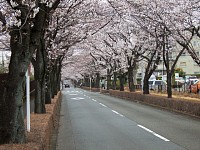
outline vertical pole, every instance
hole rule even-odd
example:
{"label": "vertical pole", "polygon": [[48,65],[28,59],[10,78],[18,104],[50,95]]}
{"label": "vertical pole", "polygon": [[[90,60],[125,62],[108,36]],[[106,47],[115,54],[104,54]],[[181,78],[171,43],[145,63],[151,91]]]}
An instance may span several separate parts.
{"label": "vertical pole", "polygon": [[2,69],[3,73],[5,73],[4,62],[4,55],[3,51],[1,51],[2,53],[2,57],[1,55],[2,59]]}
{"label": "vertical pole", "polygon": [[27,69],[26,76],[26,101],[27,107],[26,105],[27,109],[27,131],[30,132],[30,81],[29,72]]}
{"label": "vertical pole", "polygon": [[142,72],[142,84],[141,82],[142,86],[142,89],[141,89],[143,93],[144,80],[144,69],[143,71],[144,66],[143,65],[141,70]]}
{"label": "vertical pole", "polygon": [[91,90],[91,75],[90,77],[90,92]]}

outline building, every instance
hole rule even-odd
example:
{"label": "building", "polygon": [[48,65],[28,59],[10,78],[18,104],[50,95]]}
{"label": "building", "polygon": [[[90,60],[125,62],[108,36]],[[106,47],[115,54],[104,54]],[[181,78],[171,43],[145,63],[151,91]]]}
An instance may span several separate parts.
{"label": "building", "polygon": [[[196,64],[192,57],[189,54],[186,50],[185,50],[181,56],[179,58],[175,68],[182,68],[186,75],[200,75],[200,66]],[[163,77],[161,76],[166,75],[166,69],[162,57],[160,61],[160,62],[157,68],[154,73],[154,75],[158,77]],[[200,41],[197,37],[193,39],[191,43],[196,53],[199,57],[200,60]],[[144,72],[145,71],[141,69],[145,67],[141,67],[141,65],[138,66],[137,74],[137,78],[142,78],[142,72]],[[177,54],[175,52],[171,54],[171,62],[172,64],[175,59]]]}
{"label": "building", "polygon": [[[198,65],[197,64],[192,58],[189,54],[189,53],[185,51],[181,56],[178,61],[176,65],[176,68],[182,68],[183,70],[186,74],[187,75],[199,75],[200,73],[200,66]],[[196,38],[195,37],[192,41],[192,45],[196,52],[196,53],[200,59],[199,55],[200,57],[200,40]]]}

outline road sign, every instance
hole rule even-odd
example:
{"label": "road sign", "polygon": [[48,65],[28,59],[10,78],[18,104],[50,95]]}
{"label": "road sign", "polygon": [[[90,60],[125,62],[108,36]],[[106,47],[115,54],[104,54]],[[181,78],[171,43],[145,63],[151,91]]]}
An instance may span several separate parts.
{"label": "road sign", "polygon": [[179,73],[175,73],[175,80],[178,79],[179,79]]}

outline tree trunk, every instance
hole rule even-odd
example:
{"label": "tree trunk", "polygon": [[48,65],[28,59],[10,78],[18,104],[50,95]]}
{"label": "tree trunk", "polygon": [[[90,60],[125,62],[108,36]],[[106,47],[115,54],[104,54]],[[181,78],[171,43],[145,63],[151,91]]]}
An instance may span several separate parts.
{"label": "tree trunk", "polygon": [[120,82],[120,91],[124,91],[124,76],[120,68],[120,74],[119,78]]}
{"label": "tree trunk", "polygon": [[46,87],[47,85],[45,92],[45,104],[51,104],[52,93],[50,92],[52,91],[51,88],[52,88],[51,85],[50,78],[50,74],[49,74],[47,75],[46,76]]}
{"label": "tree trunk", "polygon": [[149,81],[149,75],[145,74],[143,82],[143,94],[149,94],[149,84],[148,79]]}
{"label": "tree trunk", "polygon": [[[15,72],[9,72],[7,83],[1,92],[3,92],[1,96],[0,97],[1,98],[0,105],[0,144],[11,143],[24,143],[25,141],[25,132],[24,121],[23,106],[23,102],[22,97],[24,96],[22,83],[23,84],[25,78],[24,77],[25,72],[23,72],[17,71],[17,69],[21,70],[27,70],[23,67],[17,67],[15,65],[20,63],[15,62],[14,66],[17,68]],[[11,62],[10,67],[12,66],[13,68],[13,63],[12,64]]]}
{"label": "tree trunk", "polygon": [[28,9],[24,6],[22,6],[19,8],[21,11],[22,24],[24,23],[23,27],[19,30],[20,29],[16,28],[11,29],[10,36],[11,36],[10,45],[12,53],[10,62],[9,67],[9,71],[7,79],[3,88],[1,92],[4,92],[0,96],[0,144],[11,143],[24,143],[25,141],[25,129],[24,125],[23,106],[23,101],[22,99],[24,95],[23,83],[25,78],[25,74],[28,68],[33,53],[34,52],[29,49],[30,37],[30,28],[29,21],[25,22],[26,14],[28,13]]}
{"label": "tree trunk", "polygon": [[91,88],[94,88],[95,86],[95,80],[92,76],[91,81]]}
{"label": "tree trunk", "polygon": [[111,87],[111,78],[110,71],[111,70],[107,69],[107,89],[108,91]]}
{"label": "tree trunk", "polygon": [[46,65],[46,70],[45,81],[46,85],[45,83],[45,104],[51,104],[52,92],[51,94],[52,90],[51,79],[52,70],[52,66],[50,66],[50,62],[50,61],[47,57],[47,62],[49,62],[45,64],[49,64],[47,67]]}
{"label": "tree trunk", "polygon": [[86,87],[90,87],[90,80],[89,76],[87,77],[88,76],[84,77],[84,82]]}
{"label": "tree trunk", "polygon": [[62,63],[62,62],[60,58],[58,58],[57,64],[58,62],[57,67],[57,81],[56,79],[57,83],[57,87],[56,96],[59,90],[60,91],[61,75]]}
{"label": "tree trunk", "polygon": [[50,75],[50,77],[51,91],[51,98],[54,98],[54,92],[55,84],[54,80],[55,76],[54,78],[55,75],[55,72],[53,68]]}
{"label": "tree trunk", "polygon": [[98,73],[96,73],[96,88],[100,88],[100,74]]}
{"label": "tree trunk", "polygon": [[172,85],[172,74],[169,70],[169,72],[167,72],[167,90],[168,98],[172,98],[172,87],[171,89]]}
{"label": "tree trunk", "polygon": [[41,38],[40,42],[40,46],[38,48],[36,55],[36,60],[34,64],[34,74],[36,83],[35,96],[35,113],[46,113],[45,104],[45,77],[46,73],[45,69],[46,67],[45,62],[46,58],[44,57],[47,56],[43,53],[45,53],[44,47],[44,44]]}
{"label": "tree trunk", "polygon": [[135,92],[135,88],[133,78],[133,67],[129,67],[128,70],[128,78],[129,88],[130,92]]}
{"label": "tree trunk", "polygon": [[111,75],[107,75],[107,89],[108,91],[111,87]]}
{"label": "tree trunk", "polygon": [[115,71],[113,74],[114,78],[112,84],[112,89],[115,90],[116,90],[116,86],[117,78],[117,73]]}
{"label": "tree trunk", "polygon": [[58,69],[57,71],[58,67],[57,64],[57,60],[56,60],[53,67],[54,68],[53,71],[53,82],[52,80],[53,84],[52,82],[53,86],[53,90],[52,95],[53,93],[52,97],[53,99],[54,95],[58,94],[57,93],[57,86],[58,82],[57,84],[58,80],[57,82],[58,76],[57,77],[58,74],[57,73]]}

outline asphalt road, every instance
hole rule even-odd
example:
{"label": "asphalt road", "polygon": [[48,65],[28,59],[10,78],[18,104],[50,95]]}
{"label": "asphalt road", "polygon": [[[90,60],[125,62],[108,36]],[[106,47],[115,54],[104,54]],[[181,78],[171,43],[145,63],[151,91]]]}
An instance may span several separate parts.
{"label": "asphalt road", "polygon": [[105,95],[82,90],[81,89],[67,88],[62,91],[63,97],[61,108],[60,124],[57,142],[57,150],[187,150],[200,150],[200,119],[193,118],[153,107],[123,100]]}

